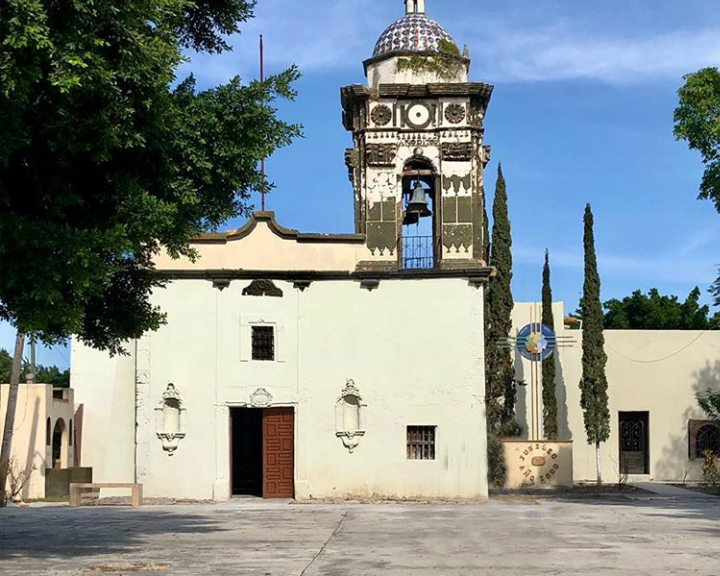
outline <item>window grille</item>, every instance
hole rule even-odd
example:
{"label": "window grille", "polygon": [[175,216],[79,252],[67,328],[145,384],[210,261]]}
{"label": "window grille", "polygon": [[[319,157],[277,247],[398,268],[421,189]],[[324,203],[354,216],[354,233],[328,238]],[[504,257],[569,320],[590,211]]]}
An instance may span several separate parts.
{"label": "window grille", "polygon": [[270,326],[252,326],[252,359],[258,361],[275,361],[275,348],[274,327]]}
{"label": "window grille", "polygon": [[407,459],[412,460],[435,460],[435,448],[436,426],[407,426]]}
{"label": "window grille", "polygon": [[698,429],[696,439],[696,453],[698,457],[703,457],[704,452],[708,450],[710,451],[720,458],[720,431],[715,424],[710,423],[703,425]]}

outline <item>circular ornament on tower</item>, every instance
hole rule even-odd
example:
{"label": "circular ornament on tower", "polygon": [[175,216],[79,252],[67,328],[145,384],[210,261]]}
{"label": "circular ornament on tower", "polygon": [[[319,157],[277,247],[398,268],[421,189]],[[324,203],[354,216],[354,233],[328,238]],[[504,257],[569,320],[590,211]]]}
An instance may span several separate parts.
{"label": "circular ornament on tower", "polygon": [[406,108],[405,119],[409,126],[416,129],[423,129],[428,127],[432,118],[431,112],[428,106],[423,103],[417,103]]}
{"label": "circular ornament on tower", "polygon": [[384,105],[376,105],[373,109],[371,113],[371,119],[374,124],[380,126],[384,126],[388,124],[392,119],[392,111],[388,106]]}
{"label": "circular ornament on tower", "polygon": [[445,110],[445,117],[447,121],[453,124],[458,124],[462,122],[466,116],[466,111],[464,106],[457,104],[450,104]]}

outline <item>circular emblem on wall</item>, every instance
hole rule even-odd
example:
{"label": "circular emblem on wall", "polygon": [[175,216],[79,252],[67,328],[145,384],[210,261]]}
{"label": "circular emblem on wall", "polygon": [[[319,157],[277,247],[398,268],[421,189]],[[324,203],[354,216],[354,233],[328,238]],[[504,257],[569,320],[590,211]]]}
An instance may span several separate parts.
{"label": "circular emblem on wall", "polygon": [[379,126],[384,126],[388,124],[392,119],[392,111],[388,106],[384,105],[378,105],[373,108],[371,115],[371,119],[373,123]]}
{"label": "circular emblem on wall", "polygon": [[518,333],[516,339],[516,346],[521,355],[528,360],[537,361],[543,360],[552,356],[556,346],[556,339],[555,334],[550,328],[543,324],[535,323],[524,326]]}
{"label": "circular emblem on wall", "polygon": [[425,128],[430,124],[431,118],[431,112],[427,105],[421,103],[417,103],[406,109],[405,119],[408,125],[409,125],[413,128],[420,129]]}
{"label": "circular emblem on wall", "polygon": [[466,113],[465,107],[461,105],[457,104],[450,104],[445,110],[445,117],[447,121],[453,124],[459,124],[465,119]]}

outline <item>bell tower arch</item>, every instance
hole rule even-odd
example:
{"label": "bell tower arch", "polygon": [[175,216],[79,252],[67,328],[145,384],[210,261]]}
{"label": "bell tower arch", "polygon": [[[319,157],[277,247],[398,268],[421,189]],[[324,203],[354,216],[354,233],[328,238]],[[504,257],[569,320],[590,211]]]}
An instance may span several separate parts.
{"label": "bell tower arch", "polygon": [[354,191],[356,232],[366,235],[369,258],[360,264],[367,269],[458,269],[484,266],[483,253],[484,170],[490,158],[490,149],[483,144],[485,114],[494,88],[489,84],[467,81],[470,54],[457,52],[456,65],[449,74],[435,71],[434,66],[416,66],[410,71],[398,63],[403,60],[434,63],[441,47],[454,42],[441,26],[426,16],[424,0],[405,0],[406,16],[392,24],[380,37],[372,57],[364,62],[369,85],[355,85],[342,88],[343,123],[352,134],[354,146],[346,151],[346,161]]}

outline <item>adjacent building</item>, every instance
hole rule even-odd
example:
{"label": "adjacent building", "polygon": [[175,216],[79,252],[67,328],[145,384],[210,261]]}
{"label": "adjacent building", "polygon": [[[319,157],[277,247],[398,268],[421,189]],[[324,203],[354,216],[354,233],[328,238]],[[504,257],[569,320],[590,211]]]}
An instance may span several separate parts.
{"label": "adjacent building", "polygon": [[[75,466],[75,454],[74,445],[76,437],[74,426],[75,412],[73,390],[66,388],[54,388],[51,384],[19,384],[16,408],[8,486],[11,492],[16,485],[19,490],[17,496],[24,500],[46,498],[47,477],[55,470],[65,470]],[[0,384],[0,431],[4,428],[10,384]]]}
{"label": "adjacent building", "polygon": [[[605,330],[605,342],[611,435],[601,448],[601,473],[607,482],[641,479],[678,482],[702,480],[702,451],[712,449],[720,458],[720,435],[718,429],[697,406],[696,394],[709,390],[720,391],[720,331],[675,331]],[[559,346],[556,351],[559,440],[572,440],[574,481],[594,480],[596,476],[595,447],[587,442],[580,400],[579,384],[582,374],[582,331],[565,327],[563,304],[554,304],[555,332]],[[525,438],[532,438],[533,404],[537,413],[542,414],[542,395],[533,403],[531,362],[516,352],[516,376],[527,385],[518,387],[517,415]],[[540,304],[524,303],[516,305],[513,315],[513,329],[516,334],[539,317]]]}

